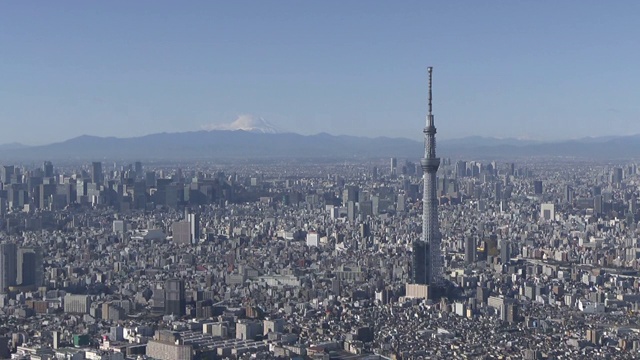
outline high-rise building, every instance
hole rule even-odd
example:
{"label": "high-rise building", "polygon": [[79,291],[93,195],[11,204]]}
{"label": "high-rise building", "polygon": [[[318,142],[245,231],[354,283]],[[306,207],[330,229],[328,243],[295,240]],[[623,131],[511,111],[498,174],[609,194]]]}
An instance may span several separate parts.
{"label": "high-rise building", "polygon": [[84,295],[66,294],[64,298],[64,312],[69,313],[85,314],[89,313],[90,308],[91,304],[91,300],[88,295]]}
{"label": "high-rise building", "polygon": [[11,183],[12,178],[15,172],[15,167],[12,165],[5,165],[0,168],[0,180],[3,184],[7,184]]}
{"label": "high-rise building", "polygon": [[543,182],[540,180],[536,180],[533,182],[534,186],[534,194],[537,195],[541,195],[543,192]]}
{"label": "high-rise building", "polygon": [[357,202],[359,197],[359,190],[358,186],[351,185],[344,188],[342,195],[342,198],[343,206],[345,206],[350,202]]}
{"label": "high-rise building", "polygon": [[44,177],[50,178],[54,176],[54,170],[53,165],[51,161],[45,161],[43,164],[43,173]]}
{"label": "high-rise building", "polygon": [[191,244],[191,224],[187,221],[179,221],[173,223],[172,226],[173,241],[177,244]]}
{"label": "high-rise building", "polygon": [[4,243],[0,245],[0,293],[3,293],[7,291],[8,287],[16,285],[17,269],[17,248],[16,244],[12,243]]}
{"label": "high-rise building", "polygon": [[602,190],[601,186],[597,186],[597,185],[592,187],[592,194],[593,196],[597,196],[602,194]]}
{"label": "high-rise building", "polygon": [[134,165],[134,170],[136,175],[136,179],[139,179],[143,177],[144,176],[142,163],[140,161],[136,161]]}
{"label": "high-rise building", "polygon": [[92,182],[99,185],[103,184],[104,178],[102,168],[102,163],[100,162],[93,162],[92,165],[92,174],[91,172],[92,179],[91,177]]}
{"label": "high-rise building", "polygon": [[511,243],[508,241],[503,241],[501,244],[500,253],[501,263],[504,264],[509,262],[511,258]]}
{"label": "high-rise building", "polygon": [[187,221],[189,222],[190,232],[190,240],[191,244],[196,244],[199,242],[200,238],[200,219],[198,214],[194,213],[188,213],[187,216]]}
{"label": "high-rise building", "polygon": [[619,167],[614,167],[611,176],[611,182],[614,184],[619,184],[622,182],[623,178],[623,169]]}
{"label": "high-rise building", "polygon": [[56,350],[60,347],[60,345],[61,333],[58,331],[53,331],[52,334],[53,339],[52,344],[53,349]]}
{"label": "high-rise building", "polygon": [[594,196],[594,211],[596,214],[597,215],[602,215],[604,211],[603,210],[603,196],[601,195],[598,195]]}
{"label": "high-rise building", "polygon": [[156,185],[156,173],[153,171],[147,171],[145,174],[145,183],[146,187],[155,187]]}
{"label": "high-rise building", "polygon": [[179,279],[170,279],[165,282],[165,314],[170,315],[183,316],[186,312],[185,285],[183,280]]}
{"label": "high-rise building", "polygon": [[565,202],[570,204],[573,203],[574,197],[574,195],[572,187],[569,185],[565,185],[564,192],[564,198]]}
{"label": "high-rise building", "polygon": [[397,158],[393,157],[390,160],[390,171],[391,175],[396,175],[397,173]]}
{"label": "high-rise building", "polygon": [[52,201],[52,197],[56,194],[57,186],[54,184],[40,184],[38,188],[38,208],[45,210],[50,208]]}
{"label": "high-rise building", "polygon": [[460,160],[456,162],[456,168],[455,170],[457,179],[458,178],[465,177],[466,175],[467,164],[466,161]]}
{"label": "high-rise building", "polygon": [[503,197],[503,191],[502,182],[497,181],[497,182],[494,183],[494,187],[493,191],[494,195],[494,200],[495,202],[499,202]]}
{"label": "high-rise building", "polygon": [[41,247],[20,247],[17,252],[17,274],[16,281],[19,286],[33,286],[38,287],[42,285],[43,281],[43,257]]}
{"label": "high-rise building", "polygon": [[470,236],[465,239],[465,263],[467,264],[471,264],[475,263],[476,259],[476,255],[477,249],[476,239],[472,236]]}
{"label": "high-rise building", "polygon": [[3,219],[6,215],[8,211],[8,202],[6,199],[2,198],[0,198],[0,219]]}
{"label": "high-rise building", "polygon": [[8,359],[11,358],[11,349],[10,344],[12,343],[12,339],[11,338],[6,336],[2,336],[1,338],[0,336],[0,358],[4,359]]}
{"label": "high-rise building", "polygon": [[127,223],[123,220],[114,220],[112,226],[113,224],[113,233],[120,235],[123,235],[127,230]]}
{"label": "high-rise building", "polygon": [[546,221],[554,221],[555,219],[555,205],[551,203],[543,203],[545,204],[541,204],[541,211],[540,216],[541,220]]}
{"label": "high-rise building", "polygon": [[423,221],[422,236],[420,240],[414,240],[413,245],[412,274],[412,283],[434,286],[442,285],[442,262],[440,245],[441,241],[438,218],[438,200],[436,196],[437,184],[436,174],[440,164],[440,160],[436,155],[436,143],[435,139],[436,129],[434,125],[434,116],[432,112],[432,67],[428,67],[429,79],[428,110],[426,125],[423,131],[425,139],[425,150],[424,157],[420,160],[423,173],[424,190],[423,195]]}

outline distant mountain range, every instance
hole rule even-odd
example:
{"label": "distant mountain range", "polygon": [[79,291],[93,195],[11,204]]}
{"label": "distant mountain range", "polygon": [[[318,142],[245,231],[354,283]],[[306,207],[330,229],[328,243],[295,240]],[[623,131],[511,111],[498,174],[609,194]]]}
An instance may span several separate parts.
{"label": "distant mountain range", "polygon": [[[21,161],[62,160],[148,160],[152,159],[174,161],[186,159],[296,158],[318,158],[333,159],[394,157],[419,159],[424,151],[422,142],[403,138],[390,138],[386,137],[370,138],[350,136],[336,136],[325,133],[314,135],[302,135],[291,133],[273,133],[262,131],[228,130],[204,130],[195,132],[161,133],[129,138],[101,137],[84,135],[61,142],[40,146],[26,146],[19,143],[0,145],[0,161],[17,160]],[[640,135],[613,137],[599,137],[553,142],[542,142],[525,140],[476,137],[438,141],[438,154],[442,157],[473,159],[509,159],[535,156],[546,157],[570,157],[607,159],[640,158]]]}
{"label": "distant mountain range", "polygon": [[15,142],[14,143],[0,144],[0,151],[9,150],[14,150],[27,148],[30,146]]}

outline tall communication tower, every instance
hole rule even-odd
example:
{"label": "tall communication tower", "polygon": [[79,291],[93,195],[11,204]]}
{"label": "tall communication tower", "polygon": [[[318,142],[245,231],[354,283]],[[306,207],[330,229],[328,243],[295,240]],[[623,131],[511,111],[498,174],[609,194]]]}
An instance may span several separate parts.
{"label": "tall communication tower", "polygon": [[435,139],[436,129],[434,125],[434,116],[432,112],[432,67],[428,67],[429,80],[428,101],[428,113],[426,121],[426,126],[423,130],[425,138],[425,151],[424,156],[420,161],[423,174],[424,191],[423,196],[423,226],[421,239],[413,242],[412,283],[434,286],[442,286],[442,278],[441,234],[439,229],[438,214],[437,183],[436,174],[440,164],[440,160],[436,155],[436,143]]}

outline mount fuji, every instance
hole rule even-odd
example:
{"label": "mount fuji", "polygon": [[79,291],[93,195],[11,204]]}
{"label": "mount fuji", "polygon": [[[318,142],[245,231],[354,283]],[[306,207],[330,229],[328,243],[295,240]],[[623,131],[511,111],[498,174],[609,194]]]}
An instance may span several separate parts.
{"label": "mount fuji", "polygon": [[203,130],[211,131],[222,130],[233,131],[240,130],[257,133],[270,134],[275,134],[282,133],[283,131],[268,121],[261,117],[256,117],[252,115],[240,115],[233,122],[226,124],[211,124],[203,126]]}

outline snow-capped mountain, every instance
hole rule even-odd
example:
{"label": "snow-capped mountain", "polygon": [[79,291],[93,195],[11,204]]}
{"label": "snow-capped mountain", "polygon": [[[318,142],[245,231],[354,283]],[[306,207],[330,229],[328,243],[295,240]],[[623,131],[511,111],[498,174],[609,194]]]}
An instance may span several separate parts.
{"label": "snow-capped mountain", "polygon": [[236,120],[228,124],[210,124],[203,127],[203,129],[210,131],[215,130],[240,130],[258,133],[272,134],[283,133],[280,129],[261,117],[257,117],[250,115],[239,115]]}

